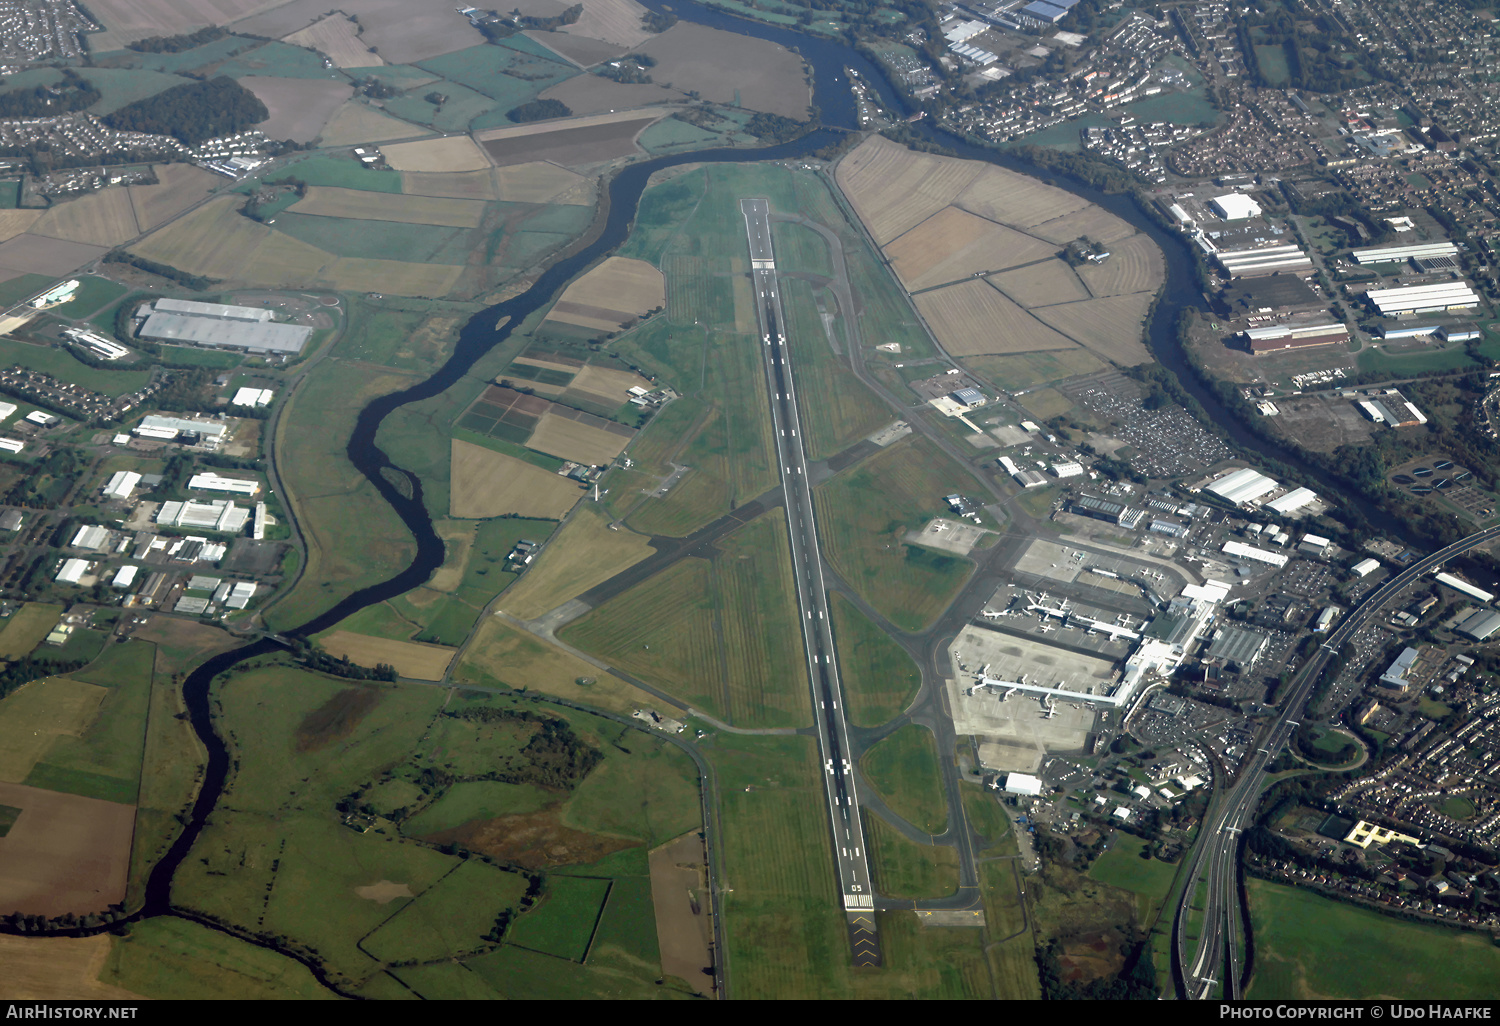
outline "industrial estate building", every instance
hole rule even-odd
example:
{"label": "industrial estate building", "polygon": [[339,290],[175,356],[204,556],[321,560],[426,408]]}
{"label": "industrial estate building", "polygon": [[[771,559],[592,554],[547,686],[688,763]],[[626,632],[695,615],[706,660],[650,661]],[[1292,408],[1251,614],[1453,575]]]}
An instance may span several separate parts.
{"label": "industrial estate building", "polygon": [[1243,468],[1227,474],[1206,486],[1205,490],[1220,497],[1233,504],[1238,505],[1250,503],[1275,490],[1278,486],[1278,482],[1250,468]]}
{"label": "industrial estate building", "polygon": [[62,335],[95,357],[111,361],[120,359],[130,355],[131,350],[95,332],[76,328],[64,328]]}
{"label": "industrial estate building", "polygon": [[1367,266],[1375,264],[1427,259],[1439,257],[1456,257],[1458,250],[1453,242],[1439,242],[1422,244],[1400,244],[1392,246],[1375,247],[1352,250],[1351,256],[1356,263]]}
{"label": "industrial estate building", "polygon": [[1433,284],[1370,290],[1364,296],[1381,316],[1402,317],[1420,313],[1430,313],[1467,310],[1479,305],[1479,297],[1465,281],[1452,281]]}
{"label": "industrial estate building", "polygon": [[1209,200],[1209,207],[1224,220],[1239,220],[1261,216],[1262,208],[1249,197],[1240,193],[1232,193]]}
{"label": "industrial estate building", "polygon": [[1419,654],[1416,649],[1406,647],[1381,676],[1379,680],[1383,687],[1404,691],[1410,685],[1407,677],[1418,660]]}
{"label": "industrial estate building", "polygon": [[145,417],[132,432],[139,437],[161,441],[174,441],[216,449],[228,431],[227,426],[219,422],[173,417],[150,415]]}
{"label": "industrial estate building", "polygon": [[191,477],[188,482],[188,488],[196,490],[220,491],[252,496],[260,491],[260,483],[254,480],[227,478],[210,473],[201,473]]}
{"label": "industrial estate building", "polygon": [[1402,397],[1399,392],[1391,390],[1390,394],[1382,397],[1355,401],[1357,406],[1374,422],[1384,424],[1392,429],[1411,426],[1417,426],[1427,423],[1427,418],[1416,406]]}
{"label": "industrial estate building", "polygon": [[1348,342],[1349,334],[1347,326],[1341,323],[1324,323],[1304,326],[1279,325],[1247,329],[1241,335],[1250,352],[1256,354]]}
{"label": "industrial estate building", "polygon": [[157,524],[178,527],[191,527],[233,533],[241,531],[250,515],[250,511],[227,500],[191,501],[174,501],[163,502],[154,519]]}
{"label": "industrial estate building", "polygon": [[307,326],[274,323],[272,310],[168,299],[159,299],[147,306],[149,314],[137,333],[144,339],[172,342],[183,342],[215,348],[236,349],[263,355],[298,355],[314,329]]}
{"label": "industrial estate building", "polygon": [[1314,268],[1311,260],[1296,243],[1242,250],[1219,250],[1214,252],[1214,257],[1226,273],[1232,277],[1246,277],[1288,271],[1310,271]]}

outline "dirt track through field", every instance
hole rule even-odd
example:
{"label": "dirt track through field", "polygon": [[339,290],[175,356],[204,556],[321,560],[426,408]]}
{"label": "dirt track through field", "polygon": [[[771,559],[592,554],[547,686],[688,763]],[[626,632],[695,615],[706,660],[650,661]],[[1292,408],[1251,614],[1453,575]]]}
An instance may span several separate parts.
{"label": "dirt track through field", "polygon": [[712,996],[712,980],[702,969],[712,964],[711,945],[712,940],[711,907],[704,881],[705,864],[703,842],[695,831],[653,851],[649,858],[653,902],[663,974],[683,979],[700,994]]}

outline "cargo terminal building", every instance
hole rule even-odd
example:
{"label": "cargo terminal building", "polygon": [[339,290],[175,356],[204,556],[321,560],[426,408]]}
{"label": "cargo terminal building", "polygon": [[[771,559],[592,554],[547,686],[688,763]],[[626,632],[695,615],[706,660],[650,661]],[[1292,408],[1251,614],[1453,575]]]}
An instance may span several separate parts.
{"label": "cargo terminal building", "polygon": [[273,310],[162,298],[147,306],[148,315],[137,332],[138,337],[152,341],[193,344],[210,348],[238,350],[257,355],[278,355],[289,357],[301,354],[313,327],[275,323]]}

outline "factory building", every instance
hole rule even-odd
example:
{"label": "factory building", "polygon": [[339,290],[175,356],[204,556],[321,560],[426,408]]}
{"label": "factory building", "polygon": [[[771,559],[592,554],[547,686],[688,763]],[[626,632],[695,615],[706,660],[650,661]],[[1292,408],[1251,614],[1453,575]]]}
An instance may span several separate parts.
{"label": "factory building", "polygon": [[235,395],[231,401],[231,405],[254,407],[262,407],[270,404],[274,396],[274,390],[243,387],[238,389]]}
{"label": "factory building", "polygon": [[1341,323],[1326,323],[1317,325],[1287,326],[1283,325],[1251,328],[1240,334],[1251,354],[1258,354],[1347,342],[1349,337],[1348,327]]}
{"label": "factory building", "polygon": [[254,480],[226,478],[210,473],[203,473],[192,476],[188,482],[188,488],[195,490],[203,490],[227,492],[249,496],[253,496],[260,491],[260,483]]}
{"label": "factory building", "polygon": [[109,538],[109,531],[101,525],[86,525],[78,529],[70,543],[71,547],[100,551],[107,545]]}
{"label": "factory building", "polygon": [[1070,504],[1071,512],[1128,528],[1136,528],[1145,514],[1144,510],[1126,506],[1097,497],[1084,495]]}
{"label": "factory building", "polygon": [[1365,293],[1365,297],[1381,316],[1404,317],[1416,314],[1467,310],[1479,305],[1479,297],[1465,281],[1453,281],[1433,284],[1372,290]]}
{"label": "factory building", "polygon": [[1022,21],[1039,27],[1057,24],[1079,0],[1035,0],[1016,12],[1017,17]]}
{"label": "factory building", "polygon": [[30,305],[35,309],[42,309],[69,301],[80,285],[79,280],[68,280],[31,299]]}
{"label": "factory building", "polygon": [[64,328],[62,334],[75,344],[97,358],[110,361],[117,360],[130,355],[129,349],[95,332],[73,328]]}
{"label": "factory building", "polygon": [[158,341],[183,342],[214,348],[234,349],[262,355],[298,355],[312,332],[312,327],[274,323],[272,310],[167,299],[159,299],[149,308],[151,312],[138,332],[139,337]]}
{"label": "factory building", "polygon": [[223,439],[227,431],[226,425],[217,422],[151,415],[145,417],[133,431],[139,437],[164,441],[177,441],[187,444],[200,444],[208,448],[216,448]]}
{"label": "factory building", "polygon": [[142,477],[140,473],[129,471],[122,471],[114,473],[103,488],[102,493],[106,499],[128,499],[131,493],[140,482]]}
{"label": "factory building", "polygon": [[1366,576],[1380,567],[1379,561],[1373,558],[1368,557],[1351,566],[1351,571],[1361,577]]}
{"label": "factory building", "polygon": [[1288,555],[1273,552],[1232,540],[1224,543],[1221,550],[1226,554],[1252,560],[1283,568],[1289,560]]}
{"label": "factory building", "polygon": [[1419,260],[1443,257],[1456,258],[1458,251],[1457,246],[1450,242],[1421,244],[1402,244],[1352,250],[1351,256],[1357,264],[1369,266],[1374,264],[1402,262],[1415,259]]}
{"label": "factory building", "polygon": [[0,449],[12,453],[18,453],[24,449],[24,443],[19,440],[6,437],[0,437]]}
{"label": "factory building", "polygon": [[1240,220],[1261,216],[1262,208],[1249,197],[1240,193],[1231,193],[1210,200],[1209,205],[1213,212],[1226,221]]}
{"label": "factory building", "polygon": [[86,560],[75,558],[66,559],[55,578],[55,582],[75,585],[79,583],[82,577],[88,570],[90,563]]}
{"label": "factory building", "polygon": [[1468,596],[1482,602],[1488,602],[1494,599],[1494,594],[1473,585],[1463,580],[1445,572],[1440,572],[1435,575],[1435,580]]}
{"label": "factory building", "polygon": [[1465,635],[1476,641],[1486,641],[1500,629],[1500,613],[1490,610],[1476,610],[1459,624],[1456,629],[1458,633]]}
{"label": "factory building", "polygon": [[1041,796],[1043,783],[1037,776],[1016,772],[1012,772],[1007,774],[1004,790],[1008,793],[1032,797]]}
{"label": "factory building", "polygon": [[1427,423],[1427,418],[1413,403],[1404,400],[1399,394],[1393,398],[1359,400],[1356,405],[1374,422],[1384,424],[1393,429],[1402,427],[1417,426]]}
{"label": "factory building", "polygon": [[1291,516],[1298,513],[1319,500],[1317,494],[1304,487],[1298,487],[1277,498],[1266,503],[1265,507],[1282,516]]}
{"label": "factory building", "polygon": [[1084,472],[1082,465],[1076,462],[1064,462],[1060,463],[1054,463],[1051,468],[1054,475],[1059,479],[1063,479],[1082,476]]}
{"label": "factory building", "polygon": [[1279,487],[1277,482],[1250,468],[1243,468],[1232,472],[1207,485],[1205,490],[1222,498],[1235,505],[1251,503]]}
{"label": "factory building", "polygon": [[1296,243],[1245,250],[1217,250],[1213,255],[1225,272],[1231,277],[1248,277],[1288,271],[1310,271],[1314,268],[1311,260]]}
{"label": "factory building", "polygon": [[162,503],[155,516],[155,522],[160,525],[199,528],[234,533],[242,530],[250,515],[250,510],[236,506],[232,501],[218,499],[205,502],[190,500],[186,502],[170,501]]}

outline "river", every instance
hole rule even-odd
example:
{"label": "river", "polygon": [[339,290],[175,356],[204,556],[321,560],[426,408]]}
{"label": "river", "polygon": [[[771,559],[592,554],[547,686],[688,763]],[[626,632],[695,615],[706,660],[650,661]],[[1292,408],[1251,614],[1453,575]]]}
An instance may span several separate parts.
{"label": "river", "polygon": [[[416,539],[417,551],[411,565],[391,579],[348,596],[333,609],[286,633],[299,639],[322,631],[362,608],[399,595],[426,582],[443,561],[444,548],[424,505],[420,480],[393,465],[375,441],[382,420],[399,407],[437,395],[457,382],[480,357],[510,336],[510,326],[519,325],[592,262],[619,246],[626,239],[641,195],[652,172],[680,164],[797,158],[842,140],[845,133],[824,128],[789,144],[764,149],[703,151],[653,159],[625,167],[609,184],[610,209],[603,232],[595,242],[546,270],[528,291],[474,316],[461,331],[453,355],[438,371],[416,386],[375,399],[360,413],[348,445],[348,457],[392,506]],[[1181,238],[1168,233],[1144,216],[1129,197],[1107,196],[1073,179],[1050,173],[1044,176],[1055,184],[1105,208],[1151,236],[1166,255],[1167,285],[1149,326],[1148,342],[1155,355],[1242,447],[1306,470],[1310,478],[1318,475],[1295,455],[1245,432],[1192,373],[1175,335],[1179,311],[1197,302],[1193,262]],[[186,828],[151,872],[138,918],[169,913],[172,878],[193,846],[220,797],[230,766],[229,751],[214,729],[210,693],[212,679],[244,660],[285,650],[268,639],[214,658],[188,676],[183,689],[191,723],[209,753],[205,775]],[[799,51],[814,69],[814,100],[827,126],[855,130],[855,105],[843,69],[852,68],[878,89],[889,110],[906,110],[874,62],[841,43],[741,19],[688,1],[670,5],[683,19],[776,42]],[[1008,155],[975,147],[919,123],[927,137],[963,155],[1035,176],[1036,169]],[[381,471],[394,471],[410,481],[409,496],[392,485]]]}

